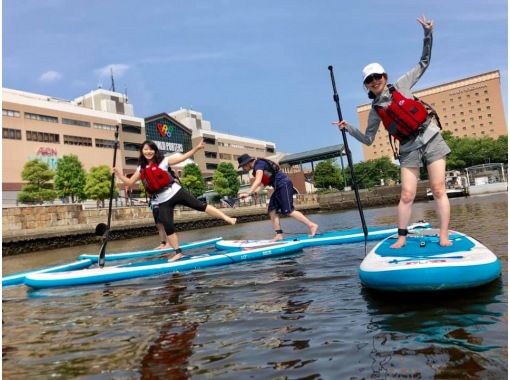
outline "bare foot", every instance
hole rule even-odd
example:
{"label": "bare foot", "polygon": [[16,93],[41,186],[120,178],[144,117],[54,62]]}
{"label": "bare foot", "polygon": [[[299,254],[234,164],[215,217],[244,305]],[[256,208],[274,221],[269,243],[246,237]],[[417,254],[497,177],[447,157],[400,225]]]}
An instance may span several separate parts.
{"label": "bare foot", "polygon": [[394,244],[389,247],[391,248],[396,249],[403,248],[401,247],[405,246],[406,241],[406,237],[404,236],[399,236],[397,240]]}
{"label": "bare foot", "polygon": [[159,250],[164,248],[165,244],[163,243],[158,246],[153,249],[155,250]]}
{"label": "bare foot", "polygon": [[181,253],[177,253],[179,254],[176,254],[169,259],[168,262],[172,262],[176,261],[180,259],[185,256]]}
{"label": "bare foot", "polygon": [[453,244],[453,242],[449,240],[447,236],[444,238],[445,237],[440,237],[440,243],[439,241],[440,246],[445,247],[452,246]]}
{"label": "bare foot", "polygon": [[154,249],[162,250],[166,250],[174,248],[168,243],[164,244],[162,244],[159,246]]}
{"label": "bare foot", "polygon": [[230,218],[230,217],[225,221],[229,224],[232,225],[236,224],[237,220],[237,218]]}
{"label": "bare foot", "polygon": [[312,223],[310,227],[309,227],[311,232],[310,234],[310,238],[311,237],[315,236],[319,227],[318,224]]}
{"label": "bare foot", "polygon": [[278,241],[283,240],[284,236],[283,238],[283,234],[276,234],[273,239],[273,240]]}

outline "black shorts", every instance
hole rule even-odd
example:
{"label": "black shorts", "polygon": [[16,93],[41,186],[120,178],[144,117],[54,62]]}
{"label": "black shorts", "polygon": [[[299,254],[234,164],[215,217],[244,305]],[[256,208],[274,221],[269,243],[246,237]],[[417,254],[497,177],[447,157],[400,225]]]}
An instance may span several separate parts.
{"label": "black shorts", "polygon": [[[183,205],[191,208],[195,210],[204,212],[207,206],[207,204],[200,201],[189,192],[182,187],[174,196],[167,201],[160,204],[153,209],[153,214],[156,221],[163,224],[167,235],[175,234],[174,221],[173,222],[174,215],[174,209],[176,205]],[[157,218],[154,210],[158,208],[157,214]]]}

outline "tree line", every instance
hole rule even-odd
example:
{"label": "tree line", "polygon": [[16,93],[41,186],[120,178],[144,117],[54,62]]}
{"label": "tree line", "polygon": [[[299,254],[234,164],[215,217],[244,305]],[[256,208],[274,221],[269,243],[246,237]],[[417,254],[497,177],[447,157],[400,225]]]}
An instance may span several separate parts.
{"label": "tree line", "polygon": [[[46,201],[52,201],[58,198],[63,200],[69,198],[72,203],[84,201],[88,199],[96,201],[104,206],[104,202],[110,195],[111,168],[106,165],[92,167],[88,173],[84,169],[77,155],[67,155],[57,160],[56,171],[51,170],[48,165],[40,160],[34,159],[26,163],[21,174],[22,179],[27,182],[17,196],[17,200],[22,203],[31,203],[40,204]],[[240,187],[237,173],[232,163],[220,163],[214,174],[213,179],[214,190],[221,196],[236,196]],[[181,177],[177,180],[194,195],[198,197],[204,194],[206,187],[204,178],[197,164],[192,163],[185,166]],[[142,197],[147,196],[143,187],[140,183],[138,191]],[[118,197],[119,193],[118,187],[114,187],[114,198]]]}
{"label": "tree line", "polygon": [[[94,167],[87,173],[76,155],[67,155],[59,159],[55,171],[51,170],[46,163],[38,160],[31,160],[26,163],[22,172],[22,179],[27,182],[17,196],[18,201],[24,203],[40,203],[57,199],[70,198],[73,203],[89,199],[101,202],[109,198],[111,174],[111,168],[105,165]],[[508,164],[508,136],[500,136],[496,139],[485,137],[477,138],[455,137],[448,130],[441,133],[452,150],[447,159],[447,170],[459,169],[488,162]],[[400,169],[387,156],[378,159],[363,161],[353,166],[359,188],[368,188],[400,181]],[[349,168],[342,170],[334,159],[318,162],[313,173],[313,183],[320,192],[341,190],[348,186],[353,186]],[[240,187],[237,171],[231,163],[221,162],[213,174],[213,189],[221,196],[236,196]],[[198,198],[207,190],[204,178],[198,166],[192,163],[185,166],[179,179],[182,185]],[[142,197],[146,195],[141,184],[139,190]],[[118,188],[114,187],[114,197],[118,197]],[[426,179],[426,171],[422,171],[422,179]]]}

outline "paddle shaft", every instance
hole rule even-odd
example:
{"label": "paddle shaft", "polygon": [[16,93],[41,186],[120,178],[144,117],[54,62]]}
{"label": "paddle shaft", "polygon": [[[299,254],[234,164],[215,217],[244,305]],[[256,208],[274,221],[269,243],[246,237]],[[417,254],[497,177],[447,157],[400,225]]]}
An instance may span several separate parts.
{"label": "paddle shaft", "polygon": [[[104,240],[101,248],[98,262],[100,267],[103,268],[105,263],[106,246],[109,239],[109,235],[111,222],[112,208],[113,197],[115,181],[115,175],[113,172],[111,175],[110,189],[109,204],[108,213],[107,228],[104,236]],[[113,168],[116,164],[116,160],[118,144],[119,127],[117,124],[115,134],[114,150],[113,159]]]}
{"label": "paddle shaft", "polygon": [[[344,145],[344,149],[346,153],[350,170],[354,192],[362,224],[362,226],[365,238],[365,244],[366,246],[368,235],[368,231],[364,216],[357,183],[353,166],[352,157],[351,152],[349,148],[345,129],[340,127],[341,131]],[[337,92],[335,80],[333,70],[333,66],[328,67],[330,73],[334,96],[333,94],[333,98],[336,106],[339,121],[343,121],[343,119],[339,101],[339,97]]]}

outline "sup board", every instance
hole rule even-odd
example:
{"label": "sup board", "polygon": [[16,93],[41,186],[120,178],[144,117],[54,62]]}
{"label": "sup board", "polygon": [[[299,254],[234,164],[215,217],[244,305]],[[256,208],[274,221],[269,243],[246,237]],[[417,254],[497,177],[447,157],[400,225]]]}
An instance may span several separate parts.
{"label": "sup board", "polygon": [[501,270],[501,263],[494,253],[481,243],[468,235],[458,232],[450,231],[449,239],[453,242],[453,246],[445,247],[439,246],[438,229],[421,229],[408,234],[405,247],[397,249],[389,248],[399,236],[394,235],[377,244],[367,255],[362,262],[359,269],[359,276],[362,284],[369,288],[390,291],[430,291],[469,288],[478,286],[491,282],[500,276]]}
{"label": "sup board", "polygon": [[22,284],[26,275],[36,273],[49,273],[54,272],[76,270],[86,268],[93,264],[93,261],[88,259],[81,259],[75,262],[49,267],[36,269],[29,271],[11,274],[6,276],[2,277],[2,287],[13,285]]}
{"label": "sup board", "polygon": [[41,288],[62,287],[110,282],[129,279],[146,276],[152,276],[170,272],[179,272],[188,271],[215,266],[238,263],[246,261],[263,259],[296,252],[301,250],[304,245],[300,242],[282,242],[276,245],[248,250],[240,250],[235,252],[217,253],[213,255],[202,255],[171,262],[164,260],[160,260],[153,263],[137,263],[121,265],[109,267],[88,269],[56,273],[33,273],[26,276],[24,280],[25,284],[33,288]]}
{"label": "sup board", "polygon": [[[349,230],[341,230],[325,232],[311,237],[305,234],[287,237],[279,241],[301,241],[305,247],[323,245],[330,245],[350,243],[360,242],[364,241],[364,234],[362,229],[353,229]],[[216,243],[216,248],[222,250],[236,250],[242,248],[253,248],[273,244],[276,240],[221,240]],[[379,240],[397,233],[397,226],[386,226],[384,227],[372,227],[368,228],[368,240]],[[408,230],[431,227],[429,223],[422,222],[409,225]]]}
{"label": "sup board", "polygon": [[[130,259],[164,254],[175,251],[172,247],[167,249],[154,249],[141,251],[125,252],[105,254],[106,261],[110,261]],[[179,247],[184,251],[192,249],[199,248],[214,244],[223,239],[220,237],[204,240],[188,243],[184,243]],[[79,259],[88,259],[94,262],[98,262],[99,256],[98,254],[83,254],[79,256]]]}

